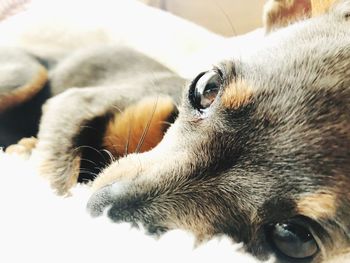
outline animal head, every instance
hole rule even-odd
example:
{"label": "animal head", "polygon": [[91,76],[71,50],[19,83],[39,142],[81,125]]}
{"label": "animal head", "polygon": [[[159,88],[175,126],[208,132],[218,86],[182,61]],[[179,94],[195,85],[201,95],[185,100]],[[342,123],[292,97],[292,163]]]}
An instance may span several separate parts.
{"label": "animal head", "polygon": [[274,253],[282,262],[319,262],[350,251],[350,196],[349,192],[350,180],[350,108],[350,44],[349,23],[350,1],[340,1],[324,14],[289,26],[268,35],[265,42],[257,52],[237,59],[227,60],[200,74],[189,84],[184,94],[178,117],[168,130],[160,143],[153,150],[139,154],[130,154],[107,167],[93,183],[94,193],[87,206],[93,216],[107,211],[109,217],[116,222],[125,221],[143,225],[152,233],[160,233],[169,229],[179,228],[193,232],[200,241],[218,234],[224,234],[244,243],[248,251],[263,259]]}

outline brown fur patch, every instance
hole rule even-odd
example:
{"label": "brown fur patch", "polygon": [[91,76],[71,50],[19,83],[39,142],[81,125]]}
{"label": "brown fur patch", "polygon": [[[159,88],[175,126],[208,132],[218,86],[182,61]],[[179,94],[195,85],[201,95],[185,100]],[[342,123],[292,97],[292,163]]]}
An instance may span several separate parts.
{"label": "brown fur patch", "polygon": [[[103,146],[115,156],[122,156],[136,151],[141,152],[148,151],[157,145],[163,137],[165,129],[169,126],[166,122],[175,109],[173,101],[170,97],[161,97],[159,98],[148,98],[130,106],[121,113],[116,115],[108,125],[103,141]],[[142,137],[144,137],[144,142],[139,146]]]}
{"label": "brown fur patch", "polygon": [[249,103],[252,95],[252,90],[250,86],[243,80],[239,80],[230,84],[225,90],[221,98],[223,106],[230,109],[236,109]]}
{"label": "brown fur patch", "polygon": [[330,192],[326,191],[322,191],[307,195],[301,199],[297,203],[297,210],[299,214],[307,216],[315,220],[323,218],[331,218],[335,216],[336,210],[336,196]]}
{"label": "brown fur patch", "polygon": [[268,0],[264,7],[263,19],[266,30],[268,32],[278,28],[284,27],[305,17],[316,16],[327,12],[336,1],[337,0]]}
{"label": "brown fur patch", "polygon": [[18,88],[11,92],[4,94],[0,94],[0,113],[4,112],[6,110],[22,103],[30,99],[38,93],[44,86],[47,81],[48,77],[47,71],[44,67],[40,66],[38,71],[36,75],[31,82],[23,86]]}
{"label": "brown fur patch", "polygon": [[336,1],[337,0],[311,0],[312,12],[312,16],[316,16],[324,13],[327,12]]}
{"label": "brown fur patch", "polygon": [[310,0],[270,0],[264,5],[263,18],[264,23],[267,33],[277,28],[285,27],[287,25],[297,21],[304,17],[309,17],[311,10],[311,5]]}

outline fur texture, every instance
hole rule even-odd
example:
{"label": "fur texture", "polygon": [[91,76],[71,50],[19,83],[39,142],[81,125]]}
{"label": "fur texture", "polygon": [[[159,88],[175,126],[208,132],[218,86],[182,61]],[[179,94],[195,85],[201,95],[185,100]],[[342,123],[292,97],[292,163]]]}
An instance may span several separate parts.
{"label": "fur texture", "polygon": [[[230,58],[196,77],[186,89],[179,116],[175,123],[170,127],[161,143],[151,151],[141,154],[132,154],[115,162],[102,171],[93,184],[94,193],[88,203],[89,212],[94,216],[102,214],[107,210],[107,215],[115,222],[127,221],[145,226],[148,232],[157,234],[176,228],[193,231],[199,241],[221,234],[226,234],[235,240],[244,242],[247,249],[258,257],[266,259],[276,248],[276,243],[269,242],[271,226],[298,222],[311,231],[318,243],[317,249],[306,260],[319,262],[347,252],[349,248],[349,195],[344,186],[348,186],[349,158],[349,77],[347,71],[349,56],[347,47],[349,43],[348,32],[349,1],[343,1],[326,15],[296,24],[269,36],[258,51],[249,55]],[[123,108],[138,99],[143,98],[148,87],[139,89],[139,81],[130,85],[134,92],[122,85],[112,91],[104,81],[98,88],[85,85],[80,88],[71,89],[50,100],[45,106],[37,148],[42,158],[41,173],[50,175],[51,184],[61,193],[66,193],[77,182],[83,142],[76,143],[84,131],[84,125],[90,125],[91,118],[99,118],[109,112],[111,107]],[[209,84],[210,95],[200,94],[203,83]],[[282,262],[290,260],[276,250]],[[177,100],[179,94],[167,89]],[[206,106],[200,103],[204,96]],[[80,105],[78,110],[71,105]]]}

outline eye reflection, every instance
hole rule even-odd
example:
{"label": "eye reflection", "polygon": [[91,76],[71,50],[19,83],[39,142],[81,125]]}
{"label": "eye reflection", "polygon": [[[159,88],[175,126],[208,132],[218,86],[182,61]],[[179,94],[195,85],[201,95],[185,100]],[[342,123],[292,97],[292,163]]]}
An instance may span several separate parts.
{"label": "eye reflection", "polygon": [[310,258],[316,255],[319,250],[318,246],[313,236],[307,228],[296,223],[289,222],[291,223],[278,223],[274,225],[271,231],[270,235],[271,240],[275,248],[280,252],[286,256],[297,259],[303,259]]}
{"label": "eye reflection", "polygon": [[213,71],[208,71],[208,72],[200,74],[195,80],[192,84],[193,88],[192,92],[190,92],[190,100],[192,104],[195,108],[199,110],[203,110],[209,108],[214,101],[219,91],[221,83],[221,77],[217,72]]}

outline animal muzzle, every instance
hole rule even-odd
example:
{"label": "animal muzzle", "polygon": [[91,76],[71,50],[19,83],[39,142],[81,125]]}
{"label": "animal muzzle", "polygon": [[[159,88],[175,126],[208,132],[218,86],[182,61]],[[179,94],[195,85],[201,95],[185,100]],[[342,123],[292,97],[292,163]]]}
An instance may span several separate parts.
{"label": "animal muzzle", "polygon": [[152,151],[140,154],[132,154],[112,164],[104,170],[94,182],[92,186],[94,193],[90,198],[87,205],[88,212],[94,217],[99,216],[105,213],[111,219],[115,222],[124,222],[141,223],[148,228],[148,226],[158,226],[161,228],[172,225],[169,214],[175,215],[177,211],[185,210],[177,206],[185,204],[177,201],[179,201],[178,197],[183,195],[183,186],[185,186],[187,179],[188,159],[185,152],[180,152],[169,155],[163,150],[153,149]]}

